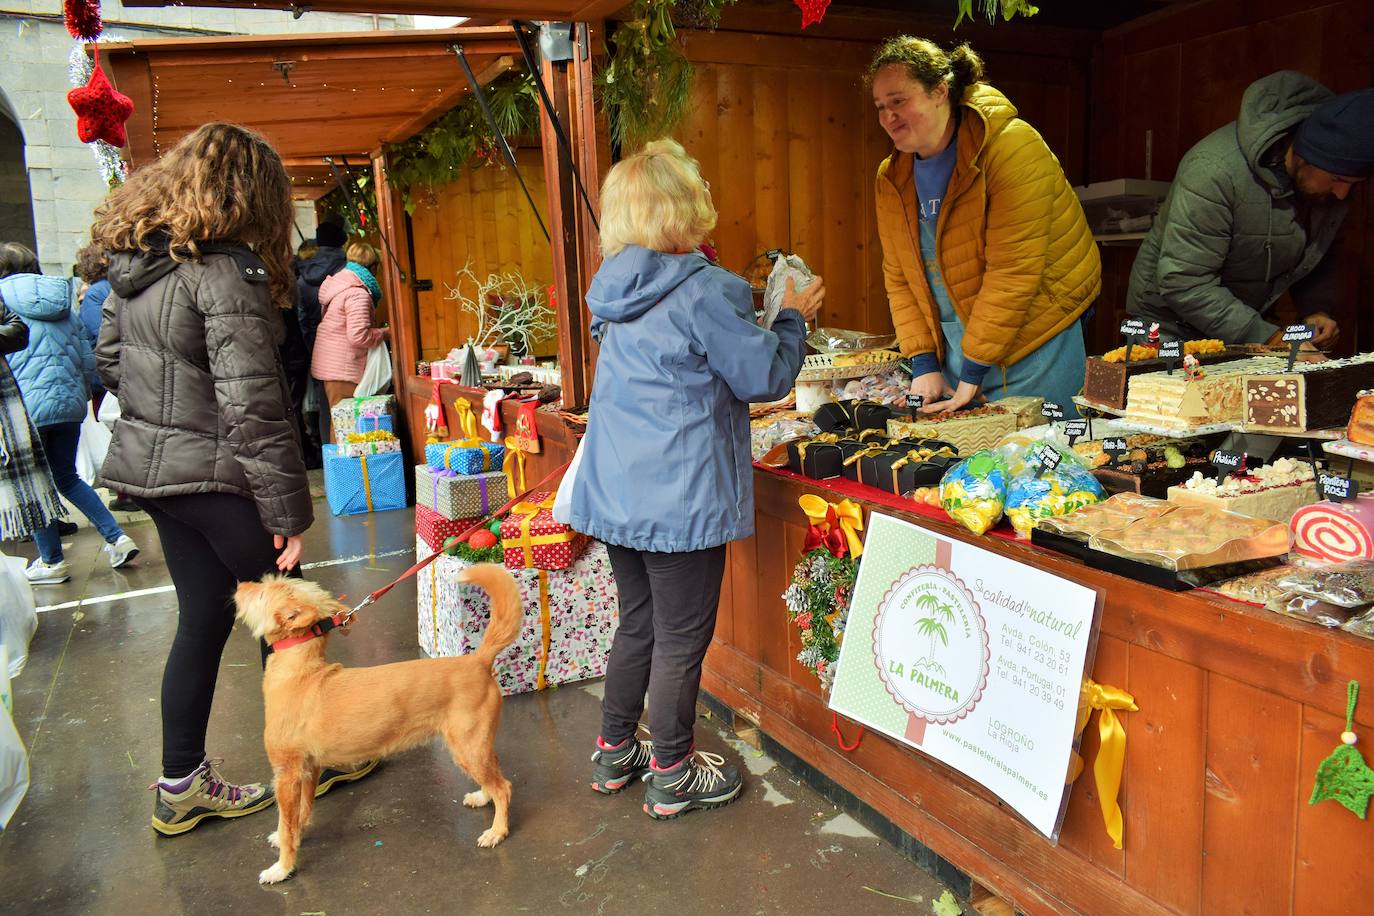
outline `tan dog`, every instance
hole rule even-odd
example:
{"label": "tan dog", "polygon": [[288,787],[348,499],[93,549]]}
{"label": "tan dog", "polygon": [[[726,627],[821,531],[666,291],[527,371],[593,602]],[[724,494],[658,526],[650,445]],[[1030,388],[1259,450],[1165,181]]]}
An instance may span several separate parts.
{"label": "tan dog", "polygon": [[280,853],[276,864],[260,873],[260,883],[278,883],[293,874],[302,832],[310,818],[321,768],[353,765],[415,747],[438,735],[444,740],[456,762],[481,788],[464,796],[464,805],[478,807],[494,802],[494,823],[477,839],[480,847],[493,847],[507,836],[511,785],[500,771],[494,745],[503,697],[491,670],[496,656],[518,636],[524,614],[519,590],[511,575],[500,565],[482,564],[467,568],[459,578],[483,588],[491,597],[491,620],[477,652],[463,657],[415,660],[367,668],[348,669],[325,661],[328,632],[314,639],[313,628],[348,609],[314,582],[277,576],[239,586],[236,594],[237,614],[257,636],[278,645],[268,658],[263,679],[266,753],[273,767],[279,815],[278,830],[267,839]]}

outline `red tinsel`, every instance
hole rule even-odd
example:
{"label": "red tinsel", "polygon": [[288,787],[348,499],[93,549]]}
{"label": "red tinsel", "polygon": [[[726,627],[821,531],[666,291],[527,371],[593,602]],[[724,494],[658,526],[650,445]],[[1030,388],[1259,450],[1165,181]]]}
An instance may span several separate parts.
{"label": "red tinsel", "polygon": [[830,3],[830,0],[793,0],[794,4],[802,11],[802,27],[805,28],[822,21]]}
{"label": "red tinsel", "polygon": [[64,0],[64,16],[66,28],[74,39],[86,41],[94,41],[102,34],[103,26],[99,0]]}

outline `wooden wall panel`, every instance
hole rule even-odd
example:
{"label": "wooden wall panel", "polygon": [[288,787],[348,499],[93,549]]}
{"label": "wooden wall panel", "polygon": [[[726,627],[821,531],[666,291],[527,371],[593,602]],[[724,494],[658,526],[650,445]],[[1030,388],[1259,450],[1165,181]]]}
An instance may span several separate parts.
{"label": "wooden wall panel", "polygon": [[[796,251],[826,280],[827,300],[818,320],[824,325],[886,331],[893,327],[883,286],[872,186],[877,167],[892,148],[878,124],[862,75],[880,39],[891,31],[874,31],[870,42],[723,30],[699,41],[690,35],[686,51],[698,69],[692,111],[675,135],[700,162],[720,217],[713,236],[725,267],[742,273],[754,258],[771,247]],[[1087,163],[1087,75],[1091,59],[1078,43],[1065,42],[1064,50],[992,51],[985,54],[989,78],[1042,133],[1073,182],[1082,181]],[[954,36],[932,35],[942,42]]]}
{"label": "wooden wall panel", "polygon": [[[1104,828],[1096,781],[1091,770],[1091,761],[1096,760],[1101,743],[1095,717],[1085,726],[1079,754],[1089,764],[1073,785],[1061,835],[1062,845],[1080,855],[1101,869],[1119,878],[1125,874],[1125,851],[1115,849]],[[1131,689],[1127,642],[1114,637],[1104,636],[1099,639],[1091,676],[1097,683]],[[1134,729],[1131,714],[1120,716],[1128,735],[1127,747],[1130,754]],[[1130,785],[1124,778],[1118,801],[1126,808],[1131,794]]]}
{"label": "wooden wall panel", "polygon": [[[519,271],[524,277],[543,288],[553,283],[551,252],[539,229],[513,172],[495,165],[463,172],[455,181],[436,189],[432,196],[418,191],[412,221],[415,252],[415,277],[433,281],[433,291],[418,293],[422,359],[438,359],[457,346],[461,346],[476,329],[475,321],[446,298],[449,286],[455,284],[457,273],[470,257],[476,277],[483,279],[491,272]],[[517,149],[518,168],[547,223],[546,196],[542,158],[538,149]],[[556,351],[556,340],[551,338],[535,349],[542,356]]]}
{"label": "wooden wall panel", "polygon": [[[1207,788],[1204,811],[1202,911],[1210,913],[1288,913],[1294,884],[1293,863],[1295,854],[1298,759],[1293,750],[1301,745],[1302,707],[1297,703],[1213,673],[1209,678],[1207,733],[1226,740],[1209,740],[1206,751]],[[1255,724],[1250,730],[1237,731],[1232,724],[1240,717]]]}
{"label": "wooden wall panel", "polygon": [[[1333,801],[1323,801],[1314,806],[1307,804],[1317,766],[1339,743],[1345,724],[1344,719],[1304,706],[1301,755],[1298,769],[1298,838],[1292,910],[1296,914],[1350,912],[1368,904],[1359,904],[1363,891],[1374,886],[1374,856],[1366,854],[1374,845],[1374,824],[1356,817],[1347,809]],[[1368,741],[1361,734],[1361,746],[1367,762],[1371,755]]]}

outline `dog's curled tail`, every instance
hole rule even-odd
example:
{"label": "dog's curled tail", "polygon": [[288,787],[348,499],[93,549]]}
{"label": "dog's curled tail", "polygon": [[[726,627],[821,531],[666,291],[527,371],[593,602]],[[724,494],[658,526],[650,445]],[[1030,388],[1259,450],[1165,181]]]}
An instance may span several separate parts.
{"label": "dog's curled tail", "polygon": [[490,595],[491,615],[483,640],[474,655],[489,669],[498,655],[519,636],[523,619],[523,602],[519,588],[515,580],[503,566],[490,563],[483,563],[468,567],[459,576],[460,581],[479,586]]}

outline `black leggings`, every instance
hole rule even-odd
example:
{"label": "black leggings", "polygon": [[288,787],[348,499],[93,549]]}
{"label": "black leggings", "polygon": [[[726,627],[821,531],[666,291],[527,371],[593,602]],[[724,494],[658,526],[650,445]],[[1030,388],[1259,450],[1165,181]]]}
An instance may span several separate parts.
{"label": "black leggings", "polygon": [[673,766],[691,751],[703,659],[713,637],[727,550],[725,546],[685,553],[657,553],[607,545],[620,599],[619,623],[612,647],[605,676],[601,738],[612,746],[633,735],[644,707],[647,688],[650,728],[656,761],[662,766]]}
{"label": "black leggings", "polygon": [[255,580],[274,570],[279,551],[273,544],[273,536],[264,529],[253,500],[221,492],[154,498],[135,497],[135,501],[151,516],[157,528],[166,563],[178,596],[179,614],[177,628],[165,667],[161,691],[163,776],[174,780],[191,774],[205,758],[205,739],[222,653],[234,623],[233,596],[239,582]]}

